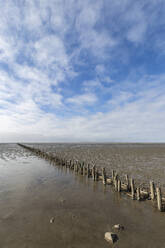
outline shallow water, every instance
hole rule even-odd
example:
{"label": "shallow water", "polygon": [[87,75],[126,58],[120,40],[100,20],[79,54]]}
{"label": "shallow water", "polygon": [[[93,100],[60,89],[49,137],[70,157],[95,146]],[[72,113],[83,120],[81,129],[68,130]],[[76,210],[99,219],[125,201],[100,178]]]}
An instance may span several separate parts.
{"label": "shallow water", "polygon": [[[43,247],[52,248],[56,247],[71,248],[112,247],[111,245],[104,240],[104,233],[112,230],[112,226],[119,223],[125,225],[125,231],[118,232],[119,240],[113,247],[123,248],[144,248],[160,248],[165,247],[165,238],[164,234],[165,226],[165,213],[158,212],[152,205],[150,201],[140,202],[130,200],[127,196],[121,195],[113,191],[110,185],[105,187],[99,182],[94,182],[90,179],[75,174],[67,169],[51,165],[46,161],[36,157],[16,145],[0,145],[0,222],[1,226],[0,231],[0,247],[5,248],[39,248]],[[54,217],[54,223],[50,223],[51,217]]]}

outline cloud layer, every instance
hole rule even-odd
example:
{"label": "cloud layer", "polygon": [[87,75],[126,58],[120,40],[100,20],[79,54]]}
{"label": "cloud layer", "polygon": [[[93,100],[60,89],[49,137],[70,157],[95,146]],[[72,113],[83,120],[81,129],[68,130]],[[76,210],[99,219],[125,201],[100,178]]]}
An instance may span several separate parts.
{"label": "cloud layer", "polygon": [[14,1],[7,0],[4,2],[0,1],[0,7],[2,11],[0,18],[0,142],[66,142],[77,142],[81,141],[104,142],[118,141],[127,142],[165,142],[165,72],[164,68],[165,48],[165,35],[163,29],[165,22],[164,16],[165,12],[165,4],[163,0],[142,1],[120,0],[116,1],[110,0],[86,0],[82,1],[78,0],[52,0],[46,1],[42,0]]}

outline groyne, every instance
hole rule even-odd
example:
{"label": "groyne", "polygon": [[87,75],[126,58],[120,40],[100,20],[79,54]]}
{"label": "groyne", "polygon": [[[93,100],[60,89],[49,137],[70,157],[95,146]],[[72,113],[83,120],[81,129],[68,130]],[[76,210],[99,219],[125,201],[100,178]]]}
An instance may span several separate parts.
{"label": "groyne", "polygon": [[165,199],[162,195],[161,188],[156,186],[154,182],[151,181],[147,184],[149,185],[148,189],[141,188],[137,185],[136,184],[134,179],[133,178],[129,178],[129,175],[125,175],[125,179],[123,182],[120,176],[115,170],[116,169],[112,169],[111,175],[107,175],[105,167],[100,170],[94,165],[86,164],[77,160],[70,159],[70,160],[67,159],[58,154],[56,155],[40,150],[40,149],[25,145],[26,144],[21,144],[19,143],[18,145],[23,148],[27,150],[28,150],[41,158],[48,160],[51,163],[58,166],[64,166],[75,172],[75,174],[83,176],[90,178],[94,181],[101,181],[105,187],[109,185],[112,186],[117,193],[123,193],[128,195],[132,200],[137,200],[139,201],[150,200],[155,208],[156,206],[159,211],[164,212],[165,210]]}

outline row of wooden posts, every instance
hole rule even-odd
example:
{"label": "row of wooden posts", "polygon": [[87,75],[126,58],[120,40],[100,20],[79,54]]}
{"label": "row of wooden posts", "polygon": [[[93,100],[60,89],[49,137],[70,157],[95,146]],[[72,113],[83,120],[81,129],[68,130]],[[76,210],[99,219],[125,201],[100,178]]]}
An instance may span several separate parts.
{"label": "row of wooden posts", "polygon": [[153,181],[150,181],[150,186],[148,191],[140,188],[141,187],[135,187],[135,184],[134,179],[130,178],[127,174],[125,177],[125,182],[122,182],[119,176],[115,170],[112,170],[112,174],[111,176],[107,176],[106,171],[103,167],[100,173],[98,169],[94,164],[91,168],[89,164],[88,163],[85,167],[85,163],[80,163],[77,159],[76,161],[70,160],[65,160],[67,159],[60,157],[62,156],[56,156],[52,154],[42,151],[39,149],[31,147],[26,145],[21,144],[17,144],[20,146],[34,153],[42,158],[49,160],[51,163],[55,163],[57,165],[65,166],[71,169],[76,173],[91,178],[95,181],[103,180],[102,181],[104,185],[113,185],[115,189],[115,191],[120,192],[124,192],[134,200],[139,200],[137,201],[148,199],[148,200],[152,200],[153,202],[157,201],[157,207],[159,211],[164,211],[164,203],[165,199],[163,198],[162,197],[161,190],[160,186],[155,188],[155,185]]}

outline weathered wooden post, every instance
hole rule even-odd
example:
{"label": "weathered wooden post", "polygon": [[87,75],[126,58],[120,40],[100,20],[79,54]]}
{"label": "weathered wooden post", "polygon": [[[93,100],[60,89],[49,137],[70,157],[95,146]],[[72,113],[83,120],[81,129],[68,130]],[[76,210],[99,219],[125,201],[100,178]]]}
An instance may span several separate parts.
{"label": "weathered wooden post", "polygon": [[102,168],[102,176],[103,184],[106,185],[106,173],[105,168]]}
{"label": "weathered wooden post", "polygon": [[127,190],[130,191],[130,187],[129,178],[127,174],[126,173],[125,178],[126,178]]}
{"label": "weathered wooden post", "polygon": [[83,170],[84,164],[82,163],[80,163],[80,175],[83,175]]}
{"label": "weathered wooden post", "polygon": [[132,198],[134,201],[135,197],[135,192],[134,179],[131,178],[130,180],[131,188],[131,192]]}
{"label": "weathered wooden post", "polygon": [[118,191],[118,180],[116,179],[114,179],[114,183],[115,191]]}
{"label": "weathered wooden post", "polygon": [[137,200],[140,201],[141,199],[140,192],[140,188],[138,186],[136,190],[137,196]]}
{"label": "weathered wooden post", "polygon": [[78,174],[81,174],[81,164],[82,163],[78,162]]}
{"label": "weathered wooden post", "polygon": [[87,175],[86,174],[86,168],[84,163],[83,168],[83,176]]}
{"label": "weathered wooden post", "polygon": [[96,176],[96,180],[97,182],[99,178],[99,174],[98,169],[97,167],[95,172]]}
{"label": "weathered wooden post", "polygon": [[115,190],[118,191],[118,175],[116,173],[114,177],[114,182]]}
{"label": "weathered wooden post", "polygon": [[118,192],[121,192],[121,180],[118,180]]}
{"label": "weathered wooden post", "polygon": [[115,172],[116,171],[112,170],[112,181],[114,185],[114,180]]}
{"label": "weathered wooden post", "polygon": [[157,197],[157,202],[158,210],[161,211],[162,211],[162,201],[161,190],[158,186],[156,189]]}
{"label": "weathered wooden post", "polygon": [[71,166],[72,170],[74,170],[74,160],[71,161],[72,165]]}
{"label": "weathered wooden post", "polygon": [[76,173],[78,173],[79,167],[78,163],[76,163],[76,168],[75,166],[76,170],[75,168]]}
{"label": "weathered wooden post", "polygon": [[92,177],[95,182],[95,178],[96,180],[95,175],[96,177],[95,173],[95,164],[92,168]]}
{"label": "weathered wooden post", "polygon": [[74,171],[76,174],[77,170],[77,165],[76,161],[73,161]]}
{"label": "weathered wooden post", "polygon": [[78,162],[78,174],[81,174],[81,164],[82,163]]}
{"label": "weathered wooden post", "polygon": [[77,172],[79,175],[80,169],[80,164],[77,160]]}
{"label": "weathered wooden post", "polygon": [[154,200],[155,198],[155,186],[153,181],[150,181],[150,187],[151,199]]}
{"label": "weathered wooden post", "polygon": [[87,165],[87,175],[88,179],[90,175],[90,167],[88,163]]}

